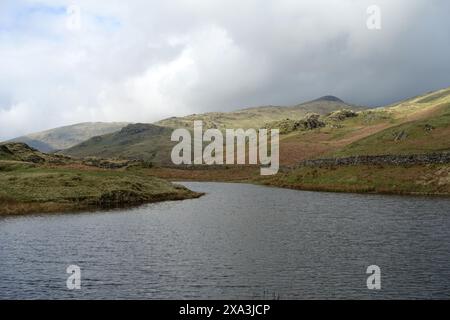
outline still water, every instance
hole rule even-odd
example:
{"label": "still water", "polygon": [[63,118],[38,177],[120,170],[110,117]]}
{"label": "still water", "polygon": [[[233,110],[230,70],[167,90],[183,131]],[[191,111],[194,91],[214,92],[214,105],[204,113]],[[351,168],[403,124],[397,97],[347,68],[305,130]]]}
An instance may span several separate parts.
{"label": "still water", "polygon": [[[134,209],[103,212],[0,218],[0,299],[41,299],[45,298],[104,299],[319,299],[450,298],[450,199],[438,198],[342,194],[296,191],[242,184],[210,183],[182,183],[193,190],[207,193],[204,197],[192,200],[151,204]],[[366,284],[366,267],[377,264],[381,269],[381,291],[368,290]],[[66,268],[73,264],[81,267],[81,290],[68,291]]]}

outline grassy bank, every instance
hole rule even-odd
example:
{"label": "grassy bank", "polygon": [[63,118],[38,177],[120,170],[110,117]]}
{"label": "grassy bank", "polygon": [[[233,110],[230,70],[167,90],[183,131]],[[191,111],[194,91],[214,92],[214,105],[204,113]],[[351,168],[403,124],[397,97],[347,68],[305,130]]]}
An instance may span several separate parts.
{"label": "grassy bank", "polygon": [[189,169],[157,168],[147,169],[143,171],[145,175],[167,179],[173,181],[203,181],[252,183],[292,189],[316,191],[343,192],[372,193],[421,195],[450,195],[450,165],[411,165],[407,166],[385,165],[359,165],[357,166],[301,167],[297,169],[280,172],[276,175],[263,177],[259,175],[259,167],[238,167],[207,169]]}
{"label": "grassy bank", "polygon": [[145,175],[162,178],[171,181],[188,181],[221,182],[248,182],[252,181],[258,177],[260,173],[259,167],[253,166],[218,166],[213,169],[206,166],[204,168],[188,169],[183,169],[160,167],[154,167],[150,169],[146,169],[142,171]]}
{"label": "grassy bank", "polygon": [[256,182],[267,185],[294,189],[320,191],[343,192],[372,193],[395,194],[424,195],[450,195],[450,165],[416,165],[404,166],[386,165],[382,166],[364,165],[358,165],[356,166],[318,167],[303,167],[271,177],[262,177],[257,179]]}
{"label": "grassy bank", "polygon": [[131,206],[151,202],[194,198],[202,195],[164,180],[209,181],[253,183],[293,189],[319,191],[396,194],[429,195],[450,195],[450,165],[375,166],[371,165],[324,167],[301,167],[297,169],[280,172],[274,176],[263,177],[259,175],[259,167],[227,167],[211,169],[135,168],[116,170],[77,166],[43,166],[25,162],[11,161],[0,161],[0,215],[16,215],[21,214],[63,212]]}
{"label": "grassy bank", "polygon": [[96,168],[61,166],[43,166],[25,162],[13,161],[0,161],[0,215],[5,215],[35,213],[45,213],[129,206],[152,202],[168,200],[180,200],[198,197],[202,194],[193,192],[181,186],[175,185],[159,178],[146,176],[137,171],[115,170],[104,170]]}

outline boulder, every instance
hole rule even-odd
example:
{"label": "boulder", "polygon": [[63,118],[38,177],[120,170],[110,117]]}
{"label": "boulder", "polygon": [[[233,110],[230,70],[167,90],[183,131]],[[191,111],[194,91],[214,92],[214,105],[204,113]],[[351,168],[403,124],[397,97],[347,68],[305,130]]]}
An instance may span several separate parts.
{"label": "boulder", "polygon": [[318,114],[309,114],[304,118],[303,123],[304,128],[308,130],[312,130],[318,128],[324,127],[325,125],[325,123],[324,122],[320,120],[320,115]]}

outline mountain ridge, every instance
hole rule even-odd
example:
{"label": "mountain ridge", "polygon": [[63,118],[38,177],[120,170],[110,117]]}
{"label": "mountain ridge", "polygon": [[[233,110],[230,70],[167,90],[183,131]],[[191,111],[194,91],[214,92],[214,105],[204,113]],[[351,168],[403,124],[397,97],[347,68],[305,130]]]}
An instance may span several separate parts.
{"label": "mountain ridge", "polygon": [[[222,129],[229,128],[264,128],[266,124],[274,120],[282,120],[287,118],[302,119],[312,112],[324,115],[330,112],[349,107],[351,106],[336,98],[336,100],[306,102],[301,105],[281,107],[275,106],[266,106],[227,112],[211,112],[203,114],[196,114],[183,117],[175,117],[164,119],[153,124],[131,124],[117,132],[100,137],[94,137],[80,144],[61,151],[61,154],[77,157],[112,157],[136,159],[155,162],[159,164],[170,164],[170,154],[172,147],[177,143],[171,141],[170,137],[173,129],[180,128],[192,129],[194,120],[203,120],[203,129],[214,128]],[[133,131],[142,129],[141,134],[135,136]]]}
{"label": "mountain ridge", "polygon": [[[291,165],[309,159],[324,157],[384,154],[385,149],[390,153],[427,152],[440,151],[450,148],[450,121],[447,116],[448,104],[450,105],[450,88],[425,94],[384,107],[374,108],[355,107],[334,96],[326,96],[295,106],[286,107],[268,106],[221,113],[207,113],[164,119],[153,124],[167,129],[162,129],[161,134],[151,134],[149,130],[143,135],[136,138],[131,135],[120,138],[112,136],[102,141],[98,138],[92,139],[84,144],[62,151],[62,154],[78,157],[90,156],[103,157],[136,158],[161,164],[170,164],[170,151],[175,143],[170,141],[170,132],[176,128],[192,129],[194,120],[203,120],[203,129],[214,128],[222,129],[229,128],[280,128],[280,161],[282,165]],[[425,142],[433,136],[432,142]],[[317,115],[311,117],[311,112]],[[310,123],[312,118],[316,123]]]}
{"label": "mountain ridge", "polygon": [[[290,165],[304,160],[323,157],[385,154],[384,150],[391,154],[397,153],[442,151],[450,148],[445,137],[450,136],[448,114],[450,102],[450,87],[403,100],[395,104],[376,108],[365,108],[348,104],[336,96],[328,95],[294,106],[268,106],[256,107],[227,112],[215,112],[163,119],[152,124],[129,124],[112,133],[94,136],[59,153],[76,157],[124,158],[151,161],[161,164],[169,164],[169,153],[175,143],[170,141],[171,132],[176,128],[192,129],[193,120],[203,120],[203,129],[214,128],[222,129],[229,128],[268,128],[283,127],[280,138],[280,160],[283,165]],[[317,113],[318,126],[305,126],[306,116],[312,113]],[[430,137],[434,137],[433,141],[426,142]]]}
{"label": "mountain ridge", "polygon": [[79,123],[58,127],[38,132],[32,133],[5,141],[6,142],[23,142],[36,149],[43,152],[52,152],[54,151],[68,148],[80,143],[92,137],[116,131],[122,128],[128,124],[127,122],[83,122]]}

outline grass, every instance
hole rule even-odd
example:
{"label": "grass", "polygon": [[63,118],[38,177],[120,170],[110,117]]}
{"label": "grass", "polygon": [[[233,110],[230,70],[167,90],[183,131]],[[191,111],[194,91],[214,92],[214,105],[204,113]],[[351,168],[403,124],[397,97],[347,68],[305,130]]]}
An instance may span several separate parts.
{"label": "grass", "polygon": [[450,89],[443,89],[445,90],[441,90],[436,93],[434,93],[418,100],[417,103],[421,103],[420,104],[424,103],[428,103],[433,102],[440,99],[445,97],[449,95],[450,93]]}
{"label": "grass", "polygon": [[[404,154],[438,152],[450,150],[450,90],[441,90],[394,104],[386,107],[360,111],[357,116],[338,121],[327,120],[327,127],[306,131],[294,131],[280,136],[280,161],[282,165],[292,165],[306,159],[360,155]],[[228,169],[192,170],[183,170],[156,168],[150,170],[151,174],[172,180],[223,181],[233,181],[257,183],[296,189],[323,191],[439,195],[450,195],[450,165],[379,166],[347,166],[316,168],[306,167],[286,171],[270,177],[259,177],[258,169],[247,167],[232,167]]]}
{"label": "grass", "polygon": [[189,169],[156,167],[146,170],[140,171],[147,176],[157,177],[169,180],[170,181],[194,181],[227,182],[248,182],[252,181],[258,177],[260,173],[260,168],[257,166],[223,166],[212,168],[206,166],[202,168],[193,168]]}
{"label": "grass", "polygon": [[[259,176],[259,166],[231,166],[182,169],[157,167],[162,163],[169,163],[171,147],[170,136],[172,129],[149,125],[136,124],[127,127],[118,132],[91,139],[69,150],[68,155],[80,156],[117,157],[127,159],[143,159],[153,162],[156,166],[149,168],[137,166],[126,169],[100,169],[79,161],[61,156],[44,154],[18,144],[0,146],[0,214],[21,214],[37,212],[56,212],[81,210],[114,206],[124,206],[156,201],[193,198],[201,195],[163,180],[226,181],[255,183],[288,188],[323,191],[439,195],[450,195],[450,165],[376,166],[348,166],[312,168],[304,166],[294,170],[280,171],[276,176],[264,177]],[[304,131],[295,130],[280,137],[280,160],[282,165],[291,165],[305,159],[363,155],[422,153],[450,150],[450,89],[447,89],[406,100],[391,106],[358,112],[358,116],[345,119],[328,119],[326,127]],[[232,113],[214,113],[169,119],[161,124],[174,127],[192,126],[192,121],[199,118],[205,120],[205,128],[212,127],[254,127],[259,128],[269,121],[301,118],[311,108],[319,108],[325,115],[327,110],[336,109],[336,105],[316,105],[312,103],[305,107],[273,107],[248,109]]]}
{"label": "grass", "polygon": [[[170,136],[174,128],[184,127],[191,128],[194,120],[204,120],[204,128],[248,128],[277,127],[281,129],[280,144],[280,164],[285,165],[292,165],[306,159],[326,157],[361,155],[418,153],[437,152],[450,149],[450,118],[448,110],[450,103],[450,88],[408,99],[389,106],[365,110],[340,103],[326,101],[312,102],[292,107],[264,107],[247,109],[226,113],[209,113],[178,118],[170,118],[157,123],[167,127],[163,130],[155,130],[155,126],[148,125],[149,129],[137,134],[125,134],[115,133],[91,139],[73,148],[63,151],[67,155],[78,157],[94,156],[105,158],[116,157],[130,159],[142,159],[157,165],[171,165],[170,154],[175,142],[171,142]],[[296,124],[310,111],[322,114],[320,120],[326,122],[326,127],[303,131]],[[357,116],[340,119],[326,114],[343,108],[357,110]],[[402,139],[396,139],[400,135]]]}
{"label": "grass", "polygon": [[20,214],[40,212],[54,212],[84,210],[92,208],[105,208],[138,205],[144,203],[168,200],[179,200],[197,197],[201,195],[185,188],[155,177],[144,176],[139,171],[110,170],[73,168],[60,166],[56,167],[38,166],[33,166],[26,163],[8,162],[0,161],[0,215],[11,214]]}
{"label": "grass", "polygon": [[192,128],[193,120],[202,120],[205,128],[216,128],[220,129],[231,128],[241,128],[245,129],[252,128],[262,128],[268,123],[275,121],[282,121],[288,119],[298,120],[304,118],[306,114],[313,112],[323,115],[336,110],[344,108],[352,108],[361,109],[358,107],[350,106],[343,102],[339,101],[316,100],[293,106],[268,106],[249,108],[231,112],[213,112],[202,114],[198,114],[190,115],[185,117],[171,118],[160,121],[156,124],[173,128]]}
{"label": "grass", "polygon": [[425,153],[450,150],[450,103],[437,106],[434,115],[425,119],[414,120],[390,127],[346,146],[333,154],[333,156],[340,157],[359,155],[401,154]]}
{"label": "grass", "polygon": [[376,193],[420,195],[450,195],[450,165],[446,165],[414,165],[406,166],[384,165],[335,166],[323,167],[302,167],[295,169],[289,169],[281,170],[277,175],[264,177],[259,175],[259,168],[255,166],[242,166],[215,168],[192,169],[154,168],[143,170],[142,173],[148,176],[158,177],[174,181],[208,181],[252,183],[301,190],[336,192]]}
{"label": "grass", "polygon": [[340,192],[382,193],[389,194],[434,195],[450,195],[450,165],[428,165],[396,166],[392,165],[380,166],[374,166],[360,165],[356,166],[322,167],[320,168],[303,167],[271,177],[257,179],[257,182],[262,184],[287,188],[306,190]]}
{"label": "grass", "polygon": [[[450,150],[450,90],[444,90],[407,100],[391,106],[362,111],[355,117],[349,118],[343,121],[328,121],[326,127],[306,132],[294,132],[280,137],[280,164],[291,165],[306,159],[353,156],[358,155],[405,154],[436,152]],[[416,101],[422,101],[431,96],[427,103]]]}
{"label": "grass", "polygon": [[[153,125],[134,124],[124,128],[120,131],[98,137],[94,137],[71,148],[61,151],[62,154],[75,157],[94,157],[109,158],[113,157],[144,160],[159,164],[167,165],[171,164],[170,154],[173,147],[177,143],[170,140],[174,128],[187,128],[192,130],[194,120],[203,120],[203,129],[214,128],[222,129],[229,128],[252,128],[256,129],[263,128],[270,122],[289,119],[300,120],[308,113],[313,112],[324,115],[338,109],[351,107],[342,102],[326,101],[321,100],[290,107],[282,107],[272,106],[251,108],[232,112],[215,112],[176,118],[171,118],[160,121]],[[136,133],[135,127],[143,129]]]}

